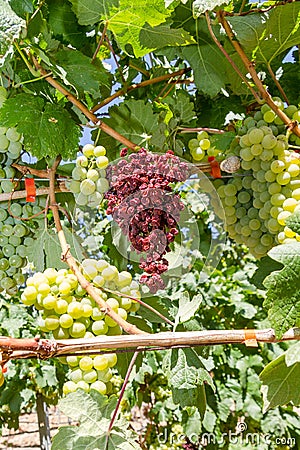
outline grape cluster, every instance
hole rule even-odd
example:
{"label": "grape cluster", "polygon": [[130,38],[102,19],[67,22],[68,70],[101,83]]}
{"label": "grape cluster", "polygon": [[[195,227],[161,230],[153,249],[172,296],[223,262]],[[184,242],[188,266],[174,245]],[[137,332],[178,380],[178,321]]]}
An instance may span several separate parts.
{"label": "grape cluster", "polygon": [[[8,294],[13,295],[17,292],[17,286],[23,284],[25,280],[22,269],[27,263],[26,257],[30,255],[32,246],[34,242],[32,230],[26,223],[18,218],[26,218],[30,217],[34,214],[40,213],[43,209],[43,203],[46,199],[39,199],[33,207],[23,201],[19,201],[10,205],[10,210],[11,216],[8,212],[8,205],[5,201],[0,203],[0,291],[5,290]],[[38,220],[43,219],[43,215],[39,215],[35,219],[31,221],[31,227],[38,227]]]}
{"label": "grape cluster", "polygon": [[140,277],[140,282],[147,285],[151,293],[155,293],[159,289],[165,288],[161,274],[168,269],[168,262],[164,256],[170,250],[170,246],[178,232],[177,224],[180,218],[180,212],[184,207],[178,194],[174,193],[169,183],[187,180],[188,174],[188,165],[184,163],[169,150],[164,154],[153,154],[144,149],[140,149],[136,154],[129,155],[128,160],[122,159],[116,165],[112,165],[106,170],[110,185],[109,191],[104,195],[108,201],[107,214],[111,214],[123,232],[129,239],[133,249],[138,253],[146,252],[146,256],[140,260],[140,267],[146,272]]}
{"label": "grape cluster", "polygon": [[221,152],[213,146],[211,146],[211,142],[208,133],[205,131],[201,131],[197,133],[197,138],[193,138],[189,140],[188,145],[193,160],[197,162],[203,160],[208,160],[208,157],[212,156],[217,157]]}
{"label": "grape cluster", "polygon": [[76,166],[72,172],[72,179],[68,185],[70,191],[74,194],[77,205],[82,206],[88,206],[94,208],[100,204],[103,198],[103,194],[107,191],[109,186],[106,177],[105,169],[107,168],[109,162],[107,157],[105,155],[107,150],[102,146],[95,146],[92,144],[85,144],[82,150],[82,155],[78,156],[76,160]]}
{"label": "grape cluster", "polygon": [[[96,303],[79,284],[75,275],[66,269],[57,270],[48,267],[43,273],[38,272],[26,280],[26,286],[21,295],[21,299],[26,306],[34,305],[41,312],[40,323],[41,330],[45,332],[51,332],[56,339],[83,338],[91,338],[102,335],[117,335],[123,332],[117,323],[104,313],[100,309]],[[140,304],[128,297],[140,298],[139,285],[132,278],[130,273],[125,271],[119,272],[116,267],[103,260],[86,259],[82,263],[82,274],[97,288],[106,288],[119,293],[108,298],[107,294],[100,289],[99,294],[119,316],[126,320],[128,312],[137,311]],[[113,354],[105,354],[80,357],[74,356],[67,356],[65,361],[70,367],[69,379],[64,386],[64,392],[68,393],[80,388],[87,392],[92,388],[104,394],[109,392],[111,387],[109,382],[112,376],[111,368],[117,363],[117,356]]]}
{"label": "grape cluster", "polygon": [[[5,154],[5,158],[7,161],[7,165],[8,167],[11,161],[19,158],[22,150],[22,136],[17,132],[16,128],[12,128],[0,127],[0,153]],[[0,108],[7,97],[8,93],[4,87],[0,87]]]}
{"label": "grape cluster", "polygon": [[[247,245],[254,256],[259,258],[265,255],[270,248],[276,244],[290,242],[291,239],[300,241],[300,237],[286,226],[286,220],[292,213],[300,210],[300,155],[289,148],[289,141],[285,133],[285,128],[280,118],[267,105],[263,105],[260,111],[255,112],[254,117],[247,117],[238,131],[238,137],[232,144],[231,152],[240,156],[242,169],[240,174],[226,183],[220,180],[214,181],[225,210],[227,229],[230,236],[239,243],[243,243]],[[285,108],[280,99],[275,99],[278,106],[294,119],[298,113],[297,108],[292,105]],[[299,138],[291,136],[295,143]]]}

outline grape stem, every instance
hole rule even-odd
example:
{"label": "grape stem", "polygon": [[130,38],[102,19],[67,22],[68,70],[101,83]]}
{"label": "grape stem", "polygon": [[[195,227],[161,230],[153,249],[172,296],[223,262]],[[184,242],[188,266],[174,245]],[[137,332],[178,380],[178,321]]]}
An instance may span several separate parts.
{"label": "grape stem", "polygon": [[122,297],[128,298],[137,302],[144,307],[148,309],[159,317],[164,321],[173,327],[174,325],[174,323],[163,315],[163,314],[160,313],[154,308],[148,304],[142,301],[141,299],[133,297],[124,293],[119,293],[121,292],[111,290],[106,288],[101,288],[106,292],[108,292],[121,298]]}
{"label": "grape stem", "polygon": [[105,302],[91,283],[83,275],[77,262],[70,252],[70,249],[65,237],[64,231],[63,231],[59,215],[59,208],[56,202],[55,191],[55,184],[56,182],[55,177],[57,168],[62,158],[58,155],[49,171],[49,207],[52,211],[55,225],[62,252],[62,260],[67,263],[67,264],[77,278],[81,286],[99,306],[101,310],[110,317],[126,332],[130,334],[144,334],[146,333],[135,326],[129,323],[123,319]]}
{"label": "grape stem", "polygon": [[39,70],[39,73],[44,76],[46,81],[52,86],[60,92],[76,107],[97,127],[130,149],[135,151],[138,146],[116,131],[103,122],[81,102],[72,94],[66,89],[57,81],[52,77],[50,73],[45,70],[37,61],[32,55],[33,62],[36,69]]}
{"label": "grape stem", "polygon": [[13,338],[0,336],[0,351],[8,354],[10,359],[38,357],[42,359],[84,353],[87,351],[93,352],[106,351],[120,349],[131,349],[134,351],[151,350],[157,347],[164,349],[179,348],[185,346],[243,344],[248,345],[247,338],[247,332],[254,336],[256,343],[275,343],[295,340],[300,341],[300,328],[293,328],[284,333],[280,339],[276,338],[275,331],[271,328],[266,329],[248,330],[243,329],[235,330],[214,330],[174,332],[163,332],[152,334],[108,336],[103,335],[89,339],[54,340],[35,338]]}
{"label": "grape stem", "polygon": [[130,375],[132,371],[137,358],[140,352],[138,350],[136,351],[135,351],[132,357],[125,376],[122,387],[120,391],[118,400],[109,425],[106,435],[105,447],[104,450],[107,450],[109,442],[109,436],[112,429],[122,400],[125,392],[126,387],[128,383]]}
{"label": "grape stem", "polygon": [[246,69],[250,74],[254,83],[258,89],[260,94],[262,98],[268,105],[286,125],[288,130],[300,137],[300,127],[297,121],[292,120],[283,112],[285,111],[280,110],[273,100],[270,94],[266,90],[255,69],[254,62],[249,60],[249,59],[242,48],[240,44],[237,40],[230,25],[226,19],[224,11],[220,10],[216,12],[219,22],[223,27],[232,45],[240,57]]}
{"label": "grape stem", "polygon": [[206,127],[187,128],[183,127],[179,127],[178,129],[178,133],[192,133],[204,131],[208,133],[215,134],[223,134],[227,131],[224,130]]}
{"label": "grape stem", "polygon": [[157,83],[171,79],[177,76],[181,76],[191,71],[191,68],[185,68],[175,72],[167,74],[157,77],[146,80],[136,84],[133,84],[127,87],[124,87],[116,92],[112,95],[93,107],[90,111],[94,113],[117,98],[124,95],[129,92],[135,89],[141,88]]}
{"label": "grape stem", "polygon": [[101,46],[102,46],[106,33],[108,24],[108,21],[106,21],[104,25],[104,26],[101,37],[98,44],[96,49],[93,55],[91,62],[93,63],[95,60],[99,51]]}
{"label": "grape stem", "polygon": [[214,41],[220,50],[233,68],[239,76],[244,82],[255,98],[259,103],[261,103],[261,99],[257,93],[252,87],[247,79],[232,59],[226,51],[222,45],[217,38],[212,28],[210,19],[208,11],[205,11],[205,16],[208,28],[211,36]]}

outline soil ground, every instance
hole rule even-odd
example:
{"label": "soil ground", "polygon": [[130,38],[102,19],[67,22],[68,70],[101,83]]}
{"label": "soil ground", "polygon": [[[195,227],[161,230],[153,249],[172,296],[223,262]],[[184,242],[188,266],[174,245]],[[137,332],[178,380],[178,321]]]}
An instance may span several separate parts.
{"label": "soil ground", "polygon": [[[41,450],[38,426],[37,413],[31,413],[20,416],[20,425],[18,430],[14,430],[4,429],[1,437],[0,435],[0,450],[7,450],[11,449],[18,450]],[[49,419],[51,434],[51,439],[57,431],[58,427],[69,424],[67,417],[61,414],[57,408],[51,407],[49,410]]]}

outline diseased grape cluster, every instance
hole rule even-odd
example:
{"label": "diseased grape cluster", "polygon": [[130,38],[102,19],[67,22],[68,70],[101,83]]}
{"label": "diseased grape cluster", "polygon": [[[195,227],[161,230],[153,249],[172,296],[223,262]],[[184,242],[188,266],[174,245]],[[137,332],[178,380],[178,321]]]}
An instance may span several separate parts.
{"label": "diseased grape cluster", "polygon": [[122,159],[115,165],[111,165],[107,170],[110,187],[105,197],[108,201],[107,214],[111,214],[123,232],[129,239],[133,249],[138,253],[147,253],[140,261],[140,267],[146,272],[140,277],[140,282],[146,284],[149,288],[150,292],[154,293],[159,289],[165,288],[161,274],[168,270],[168,262],[164,256],[170,251],[170,246],[178,232],[178,222],[180,218],[180,213],[184,206],[180,200],[180,196],[174,193],[170,183],[187,180],[188,174],[188,165],[175,156],[172,151],[168,151],[164,154],[153,154],[144,149],[140,149],[136,154],[129,155],[128,160]]}
{"label": "diseased grape cluster", "polygon": [[[57,270],[48,267],[43,273],[38,272],[26,280],[26,286],[21,295],[21,299],[26,306],[34,305],[41,312],[40,323],[40,329],[45,332],[52,332],[55,339],[84,338],[91,338],[102,335],[117,335],[123,333],[118,324],[101,310],[96,303],[79,284],[77,278],[71,271],[66,269]],[[116,267],[103,260],[86,259],[82,263],[82,274],[97,288],[108,288],[113,291],[117,291],[121,294],[109,296],[103,291],[99,289],[99,294],[119,316],[126,320],[128,312],[136,311],[140,305],[129,297],[140,298],[139,285],[132,278],[130,273],[125,271],[119,272]],[[103,394],[110,393],[111,386],[109,382],[112,376],[111,368],[117,363],[117,357],[114,353],[93,356],[95,355],[81,357],[73,356],[66,357],[65,361],[70,367],[69,379],[64,386],[64,393],[68,393],[80,388],[87,392],[92,388]]]}
{"label": "diseased grape cluster", "polygon": [[[300,236],[286,226],[286,220],[292,213],[300,210],[300,155],[289,148],[289,142],[285,132],[285,128],[280,118],[267,105],[263,105],[260,111],[256,112],[254,117],[247,117],[238,132],[238,137],[232,144],[231,152],[240,156],[242,169],[239,174],[228,181],[216,180],[217,191],[225,208],[227,229],[230,237],[239,243],[243,243],[247,245],[254,256],[259,258],[263,256],[277,243],[285,243],[296,240],[300,242]],[[283,110],[292,118],[298,117],[298,109],[292,105],[285,108],[280,99],[275,99],[279,108]],[[294,134],[289,137],[296,143],[299,139]]]}
{"label": "diseased grape cluster", "polygon": [[106,177],[105,169],[107,168],[109,162],[106,156],[106,149],[102,146],[95,146],[92,144],[85,144],[82,150],[83,154],[77,157],[76,162],[76,166],[72,172],[72,179],[68,184],[69,189],[74,195],[76,203],[80,206],[88,206],[94,208],[98,207],[103,198],[103,194],[107,191],[109,186]]}

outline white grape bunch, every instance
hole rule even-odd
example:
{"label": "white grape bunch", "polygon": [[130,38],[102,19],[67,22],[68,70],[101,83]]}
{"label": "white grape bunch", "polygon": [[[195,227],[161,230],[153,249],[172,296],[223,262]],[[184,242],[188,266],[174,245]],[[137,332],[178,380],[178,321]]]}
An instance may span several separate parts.
{"label": "white grape bunch", "polygon": [[207,163],[208,157],[212,156],[216,157],[216,156],[220,155],[220,151],[211,145],[211,141],[209,135],[206,131],[201,131],[197,133],[197,138],[193,138],[189,140],[188,145],[189,150],[192,157],[195,162],[203,161]]}
{"label": "white grape bunch", "polygon": [[72,179],[68,184],[70,191],[74,194],[75,200],[78,206],[88,206],[92,208],[97,208],[103,199],[103,195],[109,188],[109,184],[106,178],[106,174],[105,170],[109,164],[109,160],[106,156],[106,149],[102,146],[96,146],[92,144],[85,144],[82,149],[82,155],[79,155],[76,160],[76,165],[72,172]]}
{"label": "white grape bunch", "polygon": [[[38,272],[26,280],[26,286],[21,295],[21,299],[26,306],[33,306],[40,311],[40,329],[45,332],[52,332],[55,339],[90,338],[103,335],[120,335],[123,331],[118,324],[101,310],[97,304],[79,284],[75,275],[68,269],[55,270],[54,268],[48,268],[43,273]],[[119,316],[126,320],[128,313],[138,311],[139,303],[135,300],[141,297],[138,283],[132,280],[131,274],[126,271],[119,272],[115,266],[111,265],[105,260],[85,259],[82,263],[82,273],[98,290],[99,294]],[[117,362],[117,356],[113,353],[99,355],[83,356],[69,356],[63,361],[70,366],[69,379],[65,384],[63,390],[66,394],[80,388],[87,392],[92,388],[103,394],[109,393],[112,387],[110,381],[113,375],[112,368]],[[106,294],[105,288],[119,294]]]}
{"label": "white grape bunch", "polygon": [[[275,244],[300,241],[299,235],[286,226],[286,219],[296,212],[300,211],[300,155],[295,151],[299,139],[294,135],[287,136],[283,122],[267,105],[263,105],[260,111],[255,112],[254,117],[247,117],[238,131],[238,135],[231,147],[230,153],[241,157],[241,170],[227,182],[220,180],[215,180],[215,186],[223,204],[226,216],[226,225],[229,236],[239,243],[246,244],[254,256],[259,258],[265,255]],[[292,105],[285,108],[281,100],[275,98],[278,107],[285,111],[287,115],[296,120],[299,114],[297,107]]]}

